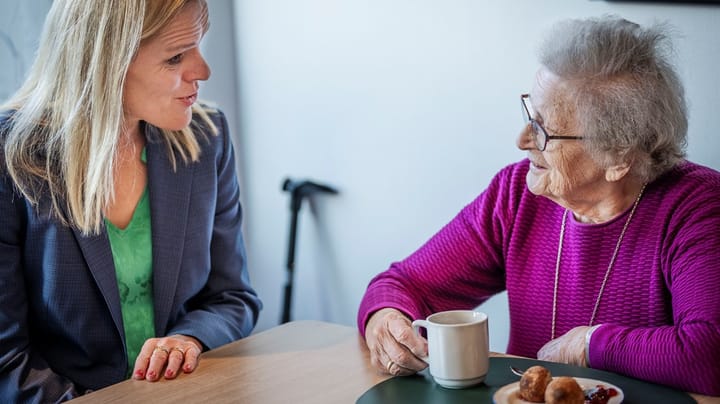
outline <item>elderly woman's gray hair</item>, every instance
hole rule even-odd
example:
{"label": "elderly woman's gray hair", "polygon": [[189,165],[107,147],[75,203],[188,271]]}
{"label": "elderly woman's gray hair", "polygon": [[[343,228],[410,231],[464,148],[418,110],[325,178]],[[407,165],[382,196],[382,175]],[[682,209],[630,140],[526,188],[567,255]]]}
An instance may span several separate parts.
{"label": "elderly woman's gray hair", "polygon": [[684,159],[687,133],[687,111],[682,84],[670,60],[673,53],[669,26],[660,23],[645,28],[613,15],[584,20],[567,20],[559,23],[545,40],[540,50],[540,61],[544,67],[558,76],[564,84],[559,94],[566,107],[575,112],[588,150],[600,164],[608,166],[625,162],[632,162],[630,174],[645,182],[649,182]]}

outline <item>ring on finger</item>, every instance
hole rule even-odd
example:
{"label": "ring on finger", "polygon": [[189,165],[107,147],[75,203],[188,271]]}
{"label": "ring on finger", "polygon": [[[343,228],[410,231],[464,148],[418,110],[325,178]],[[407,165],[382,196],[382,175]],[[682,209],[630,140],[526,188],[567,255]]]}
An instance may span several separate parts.
{"label": "ring on finger", "polygon": [[177,351],[183,356],[184,356],[186,351],[179,347],[174,347],[169,351]]}
{"label": "ring on finger", "polygon": [[386,369],[387,373],[392,374],[392,373],[391,369],[394,364],[395,366],[395,363],[391,360],[387,362]]}
{"label": "ring on finger", "polygon": [[165,353],[165,354],[169,356],[170,352],[170,351],[167,347],[158,345],[159,346],[156,346],[153,352],[154,353],[158,351],[161,351]]}

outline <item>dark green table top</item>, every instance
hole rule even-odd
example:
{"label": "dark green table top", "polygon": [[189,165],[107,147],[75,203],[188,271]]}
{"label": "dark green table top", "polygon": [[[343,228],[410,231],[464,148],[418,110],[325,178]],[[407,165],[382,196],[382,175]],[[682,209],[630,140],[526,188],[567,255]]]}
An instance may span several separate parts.
{"label": "dark green table top", "polygon": [[510,372],[510,366],[526,369],[534,365],[542,365],[549,369],[553,376],[573,376],[601,380],[617,386],[622,389],[625,397],[623,403],[631,404],[664,403],[680,404],[685,403],[695,403],[694,399],[684,392],[667,387],[604,371],[556,363],[521,358],[493,357],[490,361],[490,369],[485,382],[472,388],[456,390],[444,388],[436,384],[426,370],[414,376],[391,378],[371,388],[358,399],[357,404],[372,404],[385,403],[400,404],[405,403],[412,404],[431,403],[435,404],[450,403],[456,404],[467,403],[492,403],[495,392],[504,385],[518,381],[519,377]]}

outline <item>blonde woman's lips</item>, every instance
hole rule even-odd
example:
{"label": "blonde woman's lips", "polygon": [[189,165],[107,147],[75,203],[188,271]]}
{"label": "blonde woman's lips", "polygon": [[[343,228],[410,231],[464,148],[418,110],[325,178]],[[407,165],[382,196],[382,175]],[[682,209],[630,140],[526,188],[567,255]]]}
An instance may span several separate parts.
{"label": "blonde woman's lips", "polygon": [[195,93],[188,96],[179,98],[180,101],[187,107],[189,107],[195,103],[197,99],[197,93]]}

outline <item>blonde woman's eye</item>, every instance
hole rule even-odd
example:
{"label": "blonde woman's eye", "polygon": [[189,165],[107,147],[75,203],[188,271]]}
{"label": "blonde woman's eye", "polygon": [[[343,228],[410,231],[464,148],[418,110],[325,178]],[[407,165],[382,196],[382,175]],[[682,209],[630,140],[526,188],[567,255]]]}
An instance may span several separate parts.
{"label": "blonde woman's eye", "polygon": [[171,65],[175,65],[180,63],[181,62],[183,58],[183,54],[178,54],[167,60],[167,63]]}

